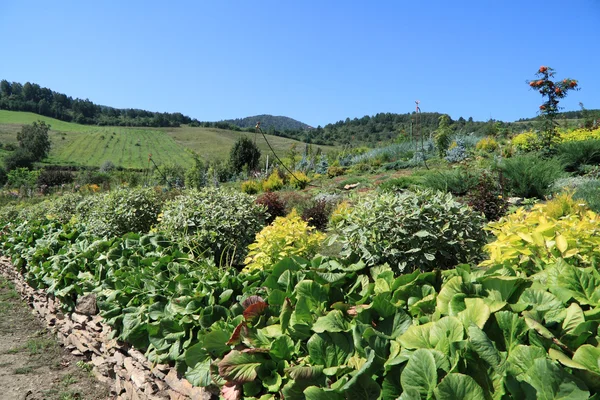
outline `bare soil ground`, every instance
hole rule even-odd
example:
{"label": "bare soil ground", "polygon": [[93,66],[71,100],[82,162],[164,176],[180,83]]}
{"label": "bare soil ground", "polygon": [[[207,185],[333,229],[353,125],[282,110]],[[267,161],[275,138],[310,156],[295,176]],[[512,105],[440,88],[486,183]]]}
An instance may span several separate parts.
{"label": "bare soil ground", "polygon": [[0,400],[73,400],[78,399],[97,400],[110,398],[108,387],[94,379],[90,372],[90,366],[61,348],[52,334],[46,330],[7,280],[0,276]]}

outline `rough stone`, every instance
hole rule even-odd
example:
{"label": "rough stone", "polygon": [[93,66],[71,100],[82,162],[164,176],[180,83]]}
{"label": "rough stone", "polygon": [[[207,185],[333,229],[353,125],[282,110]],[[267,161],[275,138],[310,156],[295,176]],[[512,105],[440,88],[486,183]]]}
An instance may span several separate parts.
{"label": "rough stone", "polygon": [[88,316],[82,314],[76,313],[72,313],[70,317],[73,321],[83,326],[87,323],[88,319]]}
{"label": "rough stone", "polygon": [[75,311],[81,314],[88,315],[92,316],[98,314],[98,311],[96,295],[91,293],[84,296],[80,296],[77,301]]}

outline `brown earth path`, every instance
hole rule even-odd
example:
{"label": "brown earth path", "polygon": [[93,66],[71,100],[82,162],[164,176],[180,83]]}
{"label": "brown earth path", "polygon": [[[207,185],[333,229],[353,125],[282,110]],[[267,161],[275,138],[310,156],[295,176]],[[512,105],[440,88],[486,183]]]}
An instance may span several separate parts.
{"label": "brown earth path", "polygon": [[0,275],[0,400],[97,400],[110,398],[108,387],[94,379],[90,372],[90,366],[64,350],[53,335],[45,329],[39,320],[35,317],[27,304],[23,301],[10,282]]}

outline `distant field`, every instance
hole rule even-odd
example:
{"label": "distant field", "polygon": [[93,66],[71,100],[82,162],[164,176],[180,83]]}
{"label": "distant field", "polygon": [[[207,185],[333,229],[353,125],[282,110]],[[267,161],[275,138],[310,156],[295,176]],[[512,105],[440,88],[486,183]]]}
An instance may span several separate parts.
{"label": "distant field", "polygon": [[[151,154],[157,164],[171,164],[189,165],[193,158],[186,149],[193,150],[206,160],[213,160],[227,157],[232,146],[239,137],[244,135],[254,139],[254,134],[207,128],[194,128],[185,126],[180,128],[140,128],[91,126],[69,123],[31,113],[0,110],[0,144],[17,143],[16,136],[22,125],[42,120],[51,125],[50,136],[52,147],[47,163],[65,165],[100,166],[104,162],[110,160],[116,165],[128,168],[144,168],[148,166],[148,154]],[[277,153],[282,157],[292,144],[296,143],[298,152],[302,151],[304,144],[295,140],[267,135],[269,141]],[[256,139],[259,147],[264,154],[270,154],[270,150],[260,134]],[[326,151],[335,148],[330,146],[315,146],[315,150],[319,147]]]}

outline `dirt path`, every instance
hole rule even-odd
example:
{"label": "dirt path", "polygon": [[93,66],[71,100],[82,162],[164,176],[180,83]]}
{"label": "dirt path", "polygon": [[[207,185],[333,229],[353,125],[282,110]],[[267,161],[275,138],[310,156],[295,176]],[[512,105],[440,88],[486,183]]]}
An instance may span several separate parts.
{"label": "dirt path", "polygon": [[97,400],[110,398],[108,388],[94,379],[89,372],[90,368],[85,362],[80,361],[60,347],[54,337],[46,330],[9,283],[0,275],[0,400],[73,400],[78,399]]}

